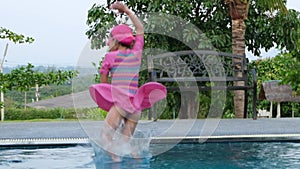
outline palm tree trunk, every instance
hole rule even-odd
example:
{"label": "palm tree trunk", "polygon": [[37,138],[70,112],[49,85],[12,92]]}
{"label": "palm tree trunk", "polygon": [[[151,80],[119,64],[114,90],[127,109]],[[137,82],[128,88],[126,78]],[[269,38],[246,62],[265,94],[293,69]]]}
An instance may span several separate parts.
{"label": "palm tree trunk", "polygon": [[[244,20],[247,19],[250,2],[250,0],[225,0],[225,4],[226,3],[229,5],[230,9],[230,13],[232,20],[232,46],[233,54],[236,54],[245,56],[245,34],[246,28]],[[279,0],[256,0],[255,3],[264,8],[269,10],[270,11],[279,10],[284,12],[288,12],[285,6],[285,1]],[[235,114],[237,118],[241,118],[245,116],[243,115],[244,99],[244,91],[236,91],[234,96]],[[244,82],[237,82],[236,85],[246,85],[242,83]],[[241,73],[237,73],[236,76],[241,76]],[[234,60],[234,62],[240,62],[235,60]]]}
{"label": "palm tree trunk", "polygon": [[[232,46],[233,54],[235,54],[245,56],[245,29],[246,27],[243,19],[239,19],[237,20],[232,20]],[[240,90],[236,90],[235,92],[234,90],[234,99],[235,117],[238,118],[243,118],[244,116],[244,97],[245,91]],[[238,64],[235,64],[237,69],[241,70],[237,72],[235,76],[240,77],[242,77],[242,72],[240,64],[241,60],[238,60],[234,59],[233,62]],[[234,83],[234,85],[239,86],[243,86],[245,85],[243,81],[239,81]]]}
{"label": "palm tree trunk", "polygon": [[[226,1],[229,5],[230,9],[230,13],[232,20],[232,50],[233,54],[241,55],[245,57],[245,34],[246,28],[244,20],[247,18],[249,5],[250,1],[246,2],[239,0],[226,0]],[[236,118],[243,118],[244,116],[244,95],[245,91],[235,91],[234,94],[234,102],[235,114]],[[236,69],[239,69],[238,73],[235,74],[235,76],[240,77],[242,76],[242,71],[243,71],[240,65],[242,65],[241,60],[233,60],[234,65]],[[244,86],[244,82],[240,81],[235,83],[235,85]]]}

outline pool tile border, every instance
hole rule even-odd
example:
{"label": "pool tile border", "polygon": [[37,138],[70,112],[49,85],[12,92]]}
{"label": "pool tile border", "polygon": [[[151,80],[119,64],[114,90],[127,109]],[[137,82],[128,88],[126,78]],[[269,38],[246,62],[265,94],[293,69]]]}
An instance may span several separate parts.
{"label": "pool tile border", "polygon": [[85,144],[89,144],[89,139],[87,138],[23,138],[21,139],[0,139],[0,147],[17,146],[31,146],[38,145],[36,146],[45,145],[74,145]]}

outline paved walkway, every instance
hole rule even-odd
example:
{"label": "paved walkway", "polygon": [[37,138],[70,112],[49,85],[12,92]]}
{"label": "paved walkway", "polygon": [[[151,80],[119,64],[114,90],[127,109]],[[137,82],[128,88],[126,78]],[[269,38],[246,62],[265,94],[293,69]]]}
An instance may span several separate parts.
{"label": "paved walkway", "polygon": [[[212,142],[221,141],[276,141],[280,140],[289,141],[300,141],[300,118],[285,118],[275,119],[261,118],[256,120],[248,119],[232,119],[180,120],[158,120],[157,122],[149,121],[140,121],[136,131],[136,137],[141,134],[151,137],[151,143],[182,142],[187,142],[208,141]],[[61,121],[59,122],[8,122],[0,123],[0,146],[31,145],[85,144],[89,143],[89,138],[97,137],[103,122],[95,121]]]}

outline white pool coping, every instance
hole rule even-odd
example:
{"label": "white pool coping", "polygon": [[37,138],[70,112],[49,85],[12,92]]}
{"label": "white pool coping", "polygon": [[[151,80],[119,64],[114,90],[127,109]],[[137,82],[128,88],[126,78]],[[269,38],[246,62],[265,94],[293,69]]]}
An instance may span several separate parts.
{"label": "white pool coping", "polygon": [[7,147],[8,146],[35,146],[50,145],[48,146],[55,145],[74,145],[85,144],[89,144],[89,139],[87,138],[24,138],[22,139],[0,139],[0,147],[3,146]]}
{"label": "white pool coping", "polygon": [[[189,142],[193,143],[214,142],[256,141],[287,141],[300,142],[300,118],[284,118],[276,119],[260,119],[256,120],[248,119],[220,119],[216,124],[213,132],[208,135],[201,133],[201,130],[205,124],[214,124],[215,121],[203,120],[160,120],[156,122],[147,121],[139,123],[138,128],[139,132],[144,132],[143,130],[155,129],[155,133],[151,137],[151,143],[184,143]],[[66,145],[89,144],[89,137],[85,130],[98,132],[102,122],[96,121],[63,121],[61,122],[24,122],[0,123],[0,147],[18,146],[51,145]],[[189,130],[185,130],[187,126],[190,126]]]}

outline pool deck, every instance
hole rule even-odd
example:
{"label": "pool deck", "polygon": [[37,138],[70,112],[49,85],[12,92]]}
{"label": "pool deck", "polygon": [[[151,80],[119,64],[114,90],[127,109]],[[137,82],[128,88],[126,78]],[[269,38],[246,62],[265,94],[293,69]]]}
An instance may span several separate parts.
{"label": "pool deck", "polygon": [[[182,120],[159,120],[155,122],[151,121],[140,121],[137,127],[137,132],[151,133],[151,143],[188,142],[210,142],[243,141],[287,141],[300,142],[300,118],[260,118],[256,120],[250,119],[222,119]],[[102,121],[65,121],[52,122],[0,122],[0,147],[19,146],[44,145],[59,145],[66,144],[70,145],[83,144],[89,144],[91,134],[99,131],[103,123]]]}

